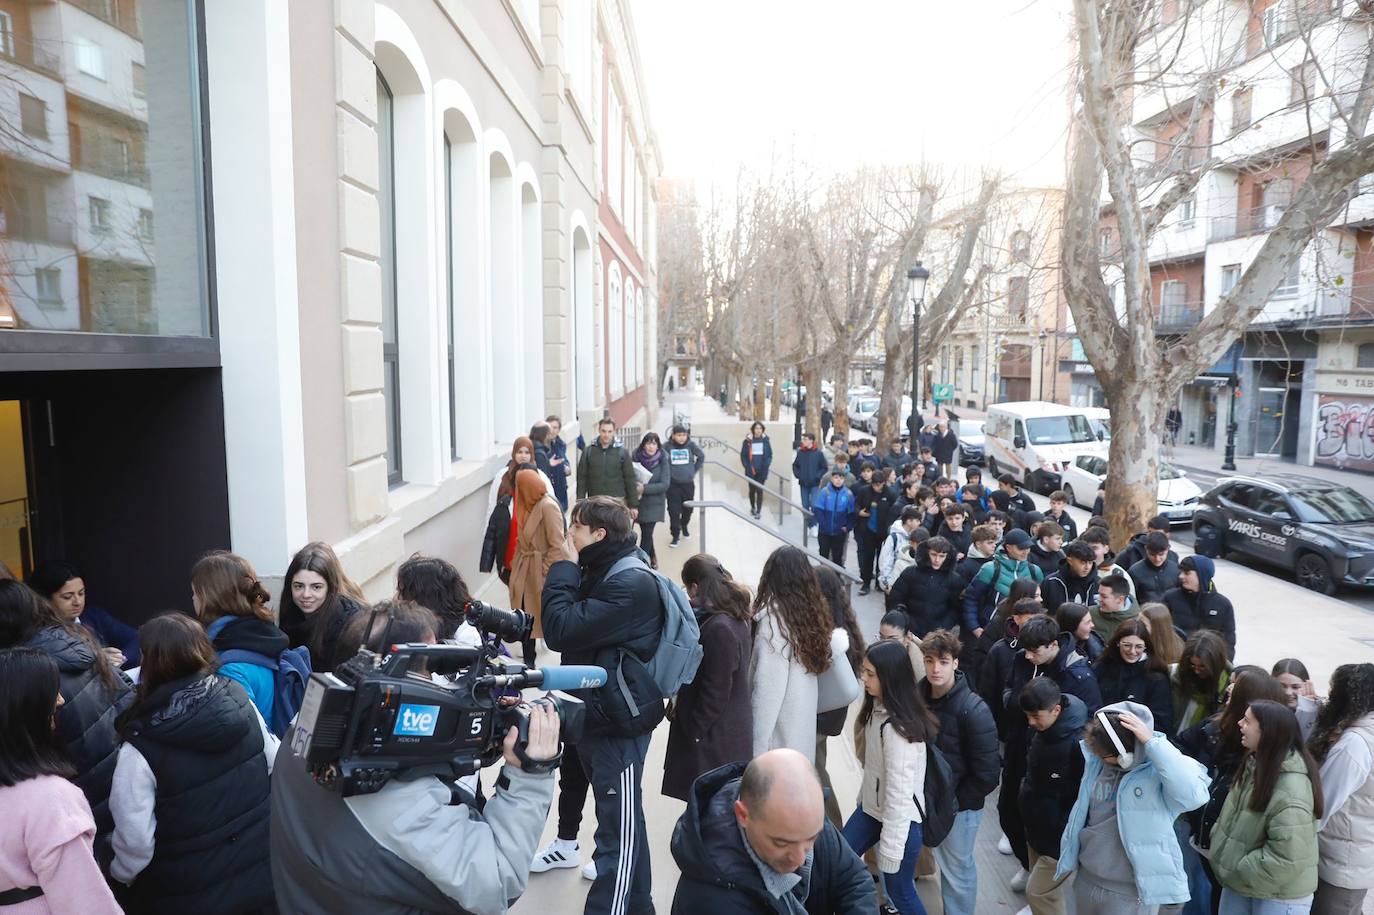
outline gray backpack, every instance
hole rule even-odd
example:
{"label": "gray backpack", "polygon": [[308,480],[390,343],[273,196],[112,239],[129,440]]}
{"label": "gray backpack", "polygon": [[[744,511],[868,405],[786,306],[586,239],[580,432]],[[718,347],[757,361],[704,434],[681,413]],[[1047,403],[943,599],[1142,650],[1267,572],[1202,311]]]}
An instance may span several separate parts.
{"label": "gray backpack", "polygon": [[610,579],[630,569],[641,569],[655,578],[663,610],[663,631],[653,656],[644,666],[665,699],[672,699],[682,686],[693,680],[703,656],[703,650],[700,644],[700,629],[694,611],[684,590],[670,579],[649,567],[640,553],[636,552],[617,560],[607,572],[606,579]]}

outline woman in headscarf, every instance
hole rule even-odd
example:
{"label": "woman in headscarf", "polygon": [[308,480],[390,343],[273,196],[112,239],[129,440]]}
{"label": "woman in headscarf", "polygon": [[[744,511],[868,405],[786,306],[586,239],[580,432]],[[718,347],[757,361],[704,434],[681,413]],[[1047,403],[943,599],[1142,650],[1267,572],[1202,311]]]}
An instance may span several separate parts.
{"label": "woman in headscarf", "polygon": [[516,473],[513,528],[517,531],[516,546],[511,566],[509,593],[512,609],[523,609],[534,617],[533,635],[524,642],[524,659],[526,666],[533,666],[535,658],[535,638],[542,637],[540,596],[548,570],[557,561],[574,558],[567,549],[561,508],[542,475],[537,470],[525,469]]}

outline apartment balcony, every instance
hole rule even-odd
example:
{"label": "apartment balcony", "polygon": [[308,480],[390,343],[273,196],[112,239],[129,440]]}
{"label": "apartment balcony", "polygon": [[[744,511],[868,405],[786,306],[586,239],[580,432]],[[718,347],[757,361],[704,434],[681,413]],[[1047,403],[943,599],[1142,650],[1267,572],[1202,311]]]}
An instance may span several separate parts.
{"label": "apartment balcony", "polygon": [[27,218],[20,216],[5,218],[4,214],[0,214],[0,240],[18,241],[65,246],[74,246],[74,234],[72,225],[68,222],[38,218]]}
{"label": "apartment balcony", "polygon": [[1284,212],[1285,208],[1279,205],[1271,205],[1242,210],[1236,215],[1213,217],[1208,236],[1208,242],[1217,242],[1257,234],[1271,230],[1277,225]]}
{"label": "apartment balcony", "polygon": [[57,79],[61,79],[61,55],[59,50],[48,47],[49,42],[21,38],[16,35],[0,35],[0,60],[6,60],[25,68],[44,74]]}
{"label": "apartment balcony", "polygon": [[1171,334],[1183,333],[1195,326],[1201,321],[1204,313],[1204,304],[1201,300],[1189,302],[1170,302],[1161,304],[1157,312],[1155,324],[1156,333]]}

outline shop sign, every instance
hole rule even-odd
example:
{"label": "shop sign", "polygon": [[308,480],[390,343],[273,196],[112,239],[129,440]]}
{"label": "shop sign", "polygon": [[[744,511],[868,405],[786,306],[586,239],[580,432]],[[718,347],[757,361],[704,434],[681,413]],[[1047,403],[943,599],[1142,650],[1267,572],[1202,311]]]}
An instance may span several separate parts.
{"label": "shop sign", "polygon": [[1330,387],[1343,390],[1365,390],[1374,391],[1374,376],[1364,375],[1349,375],[1341,374],[1327,379]]}
{"label": "shop sign", "polygon": [[1337,394],[1321,394],[1318,401],[1315,462],[1324,465],[1359,470],[1374,471],[1374,398],[1344,396]]}

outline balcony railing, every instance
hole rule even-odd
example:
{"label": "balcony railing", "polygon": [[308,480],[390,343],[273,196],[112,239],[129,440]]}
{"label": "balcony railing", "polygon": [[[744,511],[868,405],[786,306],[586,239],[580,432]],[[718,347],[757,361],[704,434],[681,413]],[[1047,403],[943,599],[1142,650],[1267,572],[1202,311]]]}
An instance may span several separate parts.
{"label": "balcony railing", "polygon": [[68,0],[75,6],[136,38],[140,37],[136,14],[132,10],[122,7],[119,0]]}
{"label": "balcony railing", "polygon": [[57,78],[61,78],[61,54],[46,46],[47,42],[41,43],[12,34],[0,35],[0,59],[7,60],[29,69]]}
{"label": "balcony railing", "polygon": [[1203,302],[1169,302],[1161,304],[1158,310],[1155,325],[1157,333],[1178,333],[1183,332],[1197,325],[1203,317]]}
{"label": "balcony railing", "polygon": [[1209,233],[1209,241],[1216,242],[1259,233],[1271,230],[1277,225],[1284,211],[1281,205],[1269,205],[1243,210],[1236,215],[1213,217]]}

